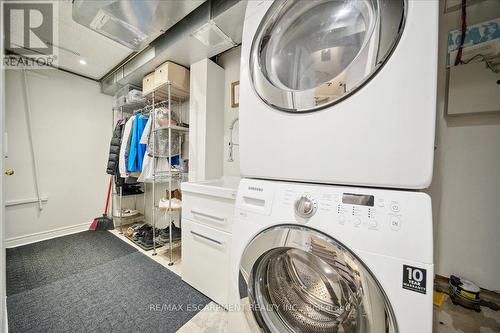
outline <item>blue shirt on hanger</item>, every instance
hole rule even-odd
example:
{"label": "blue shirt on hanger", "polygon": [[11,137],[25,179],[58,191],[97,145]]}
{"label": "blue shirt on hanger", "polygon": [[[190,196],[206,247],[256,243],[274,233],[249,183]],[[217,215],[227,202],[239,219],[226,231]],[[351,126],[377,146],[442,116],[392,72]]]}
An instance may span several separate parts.
{"label": "blue shirt on hanger", "polygon": [[128,172],[133,172],[142,171],[142,166],[144,155],[146,151],[146,144],[140,144],[140,140],[148,119],[148,117],[141,114],[136,114],[134,119],[132,133],[132,137],[130,142],[130,146],[128,162],[127,167]]}

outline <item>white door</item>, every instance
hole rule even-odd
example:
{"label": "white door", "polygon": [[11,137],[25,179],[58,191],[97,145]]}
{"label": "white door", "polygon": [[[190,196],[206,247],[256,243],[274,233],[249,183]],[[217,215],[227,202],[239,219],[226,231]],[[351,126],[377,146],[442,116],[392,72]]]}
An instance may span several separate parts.
{"label": "white door", "polygon": [[317,110],[334,104],[347,97],[361,87],[378,71],[390,56],[401,36],[405,22],[406,0],[276,0],[268,10],[259,27],[253,41],[249,64],[249,71],[254,89],[263,101],[277,109],[292,112],[304,112]]}
{"label": "white door", "polygon": [[397,332],[398,328],[393,310],[384,291],[375,277],[361,260],[344,245],[333,238],[315,230],[295,225],[283,225],[270,228],[257,235],[245,249],[240,265],[240,302],[251,328],[263,332],[317,332]]}

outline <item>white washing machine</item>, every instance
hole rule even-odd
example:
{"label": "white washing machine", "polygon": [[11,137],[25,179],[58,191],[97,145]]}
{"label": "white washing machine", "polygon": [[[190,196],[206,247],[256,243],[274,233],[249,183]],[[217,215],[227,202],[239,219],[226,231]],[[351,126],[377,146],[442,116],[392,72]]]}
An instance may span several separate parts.
{"label": "white washing machine", "polygon": [[234,225],[239,230],[233,234],[230,279],[229,332],[312,332],[386,332],[423,333],[432,331],[433,274],[433,252],[431,202],[427,194],[416,192],[320,185],[311,185],[283,182],[243,179],[238,190]]}
{"label": "white washing machine", "polygon": [[438,37],[438,1],[394,0],[292,0],[261,1],[248,1],[243,33],[240,87],[240,126],[241,172],[244,177],[380,187],[419,189],[429,186],[432,175],[435,123]]}

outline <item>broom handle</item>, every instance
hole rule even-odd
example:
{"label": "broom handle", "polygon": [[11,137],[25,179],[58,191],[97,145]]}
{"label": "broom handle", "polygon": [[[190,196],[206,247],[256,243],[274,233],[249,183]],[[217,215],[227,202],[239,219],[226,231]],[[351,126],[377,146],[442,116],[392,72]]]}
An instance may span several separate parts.
{"label": "broom handle", "polygon": [[106,199],[106,203],[104,213],[104,214],[102,215],[107,216],[108,209],[110,197],[110,195],[112,187],[113,176],[110,176],[109,182],[107,195]]}

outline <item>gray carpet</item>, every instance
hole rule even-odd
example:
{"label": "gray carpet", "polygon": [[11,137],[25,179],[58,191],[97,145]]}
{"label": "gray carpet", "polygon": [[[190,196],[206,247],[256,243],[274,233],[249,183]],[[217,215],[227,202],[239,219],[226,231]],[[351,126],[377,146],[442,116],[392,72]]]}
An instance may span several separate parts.
{"label": "gray carpet", "polygon": [[209,299],[184,282],[175,274],[114,236],[107,232],[86,232],[7,250],[8,296],[7,300],[9,332],[175,332],[208,303]]}
{"label": "gray carpet", "polygon": [[118,239],[109,232],[92,232],[88,231],[39,242],[6,250],[7,288],[7,297],[21,292],[39,287],[102,264],[137,251],[135,248]]}

